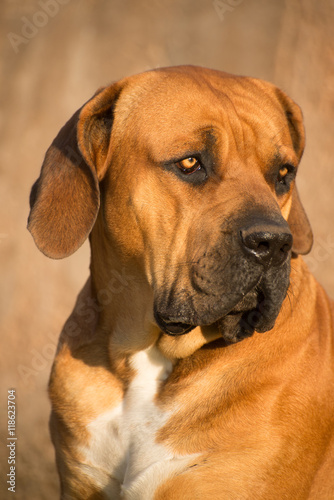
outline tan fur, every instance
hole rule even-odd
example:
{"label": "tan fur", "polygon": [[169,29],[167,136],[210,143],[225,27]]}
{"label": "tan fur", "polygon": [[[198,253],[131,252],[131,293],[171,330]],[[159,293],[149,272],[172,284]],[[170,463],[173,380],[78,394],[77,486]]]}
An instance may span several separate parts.
{"label": "tan fur", "polygon": [[[32,189],[29,227],[39,248],[47,255],[58,259],[72,254],[90,234],[91,252],[91,274],[63,330],[50,380],[50,396],[52,404],[51,431],[56,451],[63,499],[192,500],[199,499],[244,500],[328,500],[334,497],[334,403],[333,304],[308,270],[299,254],[307,253],[312,245],[312,233],[293,181],[288,193],[277,195],[269,176],[274,160],[297,167],[304,149],[304,133],[300,108],[282,92],[269,83],[196,67],[178,67],[158,70],[131,77],[99,90],[67,123],[48,150],[40,177]],[[169,336],[158,327],[152,312],[160,290],[172,283],[181,298],[186,291],[196,300],[190,271],[193,265],[211,251],[213,256],[205,262],[205,270],[221,258],[229,265],[228,247],[221,243],[224,224],[234,221],[250,208],[267,217],[285,217],[293,236],[290,285],[273,328],[235,343],[225,342],[216,323],[198,326],[181,336]],[[191,185],[167,169],[165,163],[203,149],[209,142],[215,155],[213,173],[205,185]],[[152,446],[153,464],[147,445]],[[145,356],[138,365],[138,354]]]}

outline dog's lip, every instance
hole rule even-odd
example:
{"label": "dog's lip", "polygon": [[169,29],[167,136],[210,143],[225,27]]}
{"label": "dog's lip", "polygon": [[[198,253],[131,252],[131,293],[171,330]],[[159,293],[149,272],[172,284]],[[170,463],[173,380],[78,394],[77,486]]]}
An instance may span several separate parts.
{"label": "dog's lip", "polygon": [[[262,291],[257,285],[243,295],[242,299],[238,300],[231,309],[225,312],[222,316],[215,320],[210,322],[197,322],[193,324],[181,321],[177,321],[176,318],[171,318],[163,315],[156,309],[154,313],[155,320],[160,329],[165,333],[172,336],[177,336],[187,334],[196,327],[207,326],[218,324],[226,317],[230,316],[239,317],[247,327],[248,325],[247,318],[251,315],[257,314],[256,324],[261,328],[261,324],[264,319],[263,314],[258,310],[259,302],[264,299]],[[266,327],[263,331],[267,331]]]}
{"label": "dog's lip", "polygon": [[180,336],[188,333],[192,330],[197,327],[214,325],[219,323],[224,317],[229,316],[238,316],[242,317],[257,310],[255,307],[251,308],[240,310],[233,309],[227,313],[217,320],[209,324],[198,324],[194,325],[187,323],[179,321],[179,322],[169,320],[169,319],[164,317],[157,312],[155,312],[155,320],[160,329],[165,333],[172,336]]}
{"label": "dog's lip", "polygon": [[165,333],[169,335],[174,336],[183,335],[189,332],[197,326],[180,322],[174,322],[167,319],[157,312],[155,312],[155,319],[160,329]]}
{"label": "dog's lip", "polygon": [[272,304],[270,297],[266,297],[262,289],[256,288],[245,296],[244,300],[241,301],[225,316],[240,317],[240,324],[245,332],[249,335],[255,332],[263,333],[272,329],[275,323],[276,317],[271,315]]}

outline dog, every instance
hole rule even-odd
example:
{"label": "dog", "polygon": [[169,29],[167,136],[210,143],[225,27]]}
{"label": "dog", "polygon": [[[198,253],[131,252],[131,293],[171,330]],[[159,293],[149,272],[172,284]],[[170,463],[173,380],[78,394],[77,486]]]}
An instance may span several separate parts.
{"label": "dog", "polygon": [[50,426],[61,484],[61,499],[192,500],[198,499],[241,500],[329,500],[334,498],[334,405],[333,304],[308,270],[301,256],[311,251],[312,231],[296,190],[295,177],[305,144],[302,111],[281,89],[261,80],[193,66],[181,66],[148,71],[101,88],[63,127],[46,153],[41,173],[31,191],[28,227],[40,251],[55,260],[73,254],[89,236],[91,251],[90,275],[62,332],[48,387],[52,406]]}

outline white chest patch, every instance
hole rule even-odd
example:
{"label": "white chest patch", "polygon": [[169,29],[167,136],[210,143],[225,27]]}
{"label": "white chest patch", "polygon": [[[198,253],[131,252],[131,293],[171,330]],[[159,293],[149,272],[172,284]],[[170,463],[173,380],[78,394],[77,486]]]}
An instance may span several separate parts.
{"label": "white chest patch", "polygon": [[131,365],[136,371],[136,376],[132,380],[121,404],[103,414],[86,426],[91,436],[89,446],[82,451],[85,457],[85,473],[90,475],[98,486],[111,498],[116,499],[114,485],[116,480],[121,486],[121,498],[128,500],[150,500],[153,496],[155,489],[174,472],[184,469],[193,456],[177,456],[155,441],[157,432],[165,423],[171,415],[160,410],[153,402],[161,382],[168,377],[172,369],[172,363],[164,357],[154,346],[146,350],[136,353],[131,360]]}

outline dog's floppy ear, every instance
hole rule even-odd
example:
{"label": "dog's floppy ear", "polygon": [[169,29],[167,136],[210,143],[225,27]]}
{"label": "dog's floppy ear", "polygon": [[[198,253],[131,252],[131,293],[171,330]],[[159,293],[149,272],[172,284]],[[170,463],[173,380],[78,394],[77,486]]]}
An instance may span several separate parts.
{"label": "dog's floppy ear", "polygon": [[47,151],[41,170],[40,176],[32,188],[30,198],[30,214],[28,220],[28,228],[32,235],[38,248],[46,255],[52,258],[62,258],[70,255],[80,247],[89,235],[96,219],[100,203],[99,180],[101,180],[107,168],[106,160],[109,147],[113,113],[113,106],[120,92],[120,86],[115,84],[99,91],[80,109],[71,118],[60,131]]}
{"label": "dog's floppy ear", "polygon": [[[310,252],[313,242],[313,233],[307,216],[299,198],[297,188],[295,184],[292,194],[292,201],[289,215],[287,220],[293,237],[293,243],[292,252],[295,254],[306,254]],[[305,136],[302,113],[298,105],[283,92],[277,89],[277,95],[283,107],[287,121],[293,146],[299,161],[303,154],[305,143]]]}
{"label": "dog's floppy ear", "polygon": [[304,255],[309,253],[312,247],[313,243],[313,235],[311,227],[309,221],[302,204],[299,198],[298,192],[295,185],[292,195],[292,202],[288,219],[288,223],[293,236],[293,241],[292,252],[295,254],[300,254]]}

